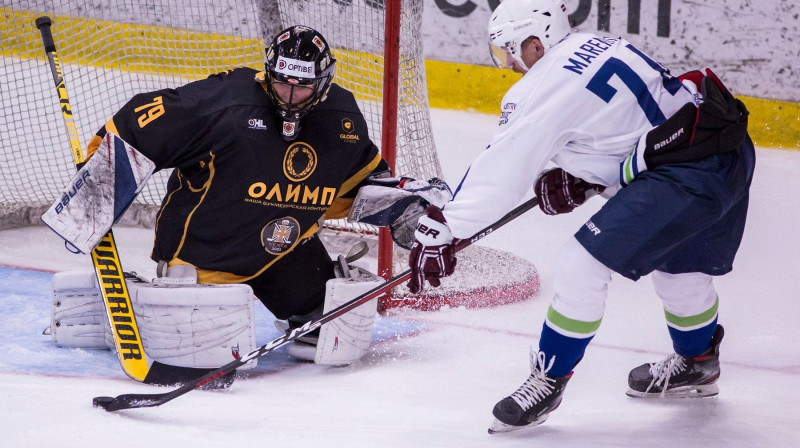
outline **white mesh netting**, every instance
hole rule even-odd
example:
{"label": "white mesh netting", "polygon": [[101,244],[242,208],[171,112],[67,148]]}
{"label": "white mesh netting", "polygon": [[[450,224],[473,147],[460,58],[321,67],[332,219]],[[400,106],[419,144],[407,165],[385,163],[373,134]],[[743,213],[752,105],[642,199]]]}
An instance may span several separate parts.
{"label": "white mesh netting", "polygon": [[[34,21],[41,15],[51,16],[53,33],[77,129],[83,145],[133,94],[176,86],[234,67],[263,68],[265,42],[289,25],[302,24],[318,29],[330,43],[338,63],[335,82],[354,92],[365,115],[372,140],[381,147],[384,56],[384,0],[110,0],[15,0],[0,5],[0,59],[0,228],[40,223],[40,215],[55,200],[74,172],[70,147],[47,59]],[[430,123],[420,29],[423,0],[403,0],[400,17],[398,106],[395,173],[422,179],[442,177]],[[403,305],[433,309],[444,305],[481,306],[521,300],[537,293],[539,281],[533,264],[506,254],[477,247],[461,256],[459,275],[445,281],[439,293],[427,299],[397,293],[387,307]],[[124,218],[123,224],[154,226],[154,213],[164,194],[168,171],[155,174]],[[330,252],[346,253],[354,238],[365,236],[375,255],[374,227],[353,225],[340,220],[327,223],[323,235]],[[394,272],[405,269],[407,252],[394,248]],[[486,267],[501,267],[506,275],[497,278]],[[508,275],[517,280],[506,283]]]}
{"label": "white mesh netting", "polygon": [[[47,14],[53,21],[52,29],[75,121],[83,146],[107,119],[135,93],[180,85],[235,66],[263,67],[265,41],[292,24],[304,24],[319,30],[334,47],[334,57],[338,58],[336,82],[354,92],[367,119],[372,140],[380,147],[383,65],[384,7],[383,0],[162,0],[143,2],[130,0],[56,1],[15,0],[10,7],[4,1],[0,26],[3,59],[0,68],[0,121],[0,228],[39,222],[39,215],[53,202],[74,171],[69,144],[48,64],[34,18]],[[400,85],[396,173],[427,179],[441,172],[434,146],[427,103],[421,38],[415,31],[421,21],[422,0],[405,0],[401,16]],[[168,172],[161,172],[152,178],[125,221],[151,226],[152,211],[163,197]],[[347,227],[342,221],[331,226]]]}

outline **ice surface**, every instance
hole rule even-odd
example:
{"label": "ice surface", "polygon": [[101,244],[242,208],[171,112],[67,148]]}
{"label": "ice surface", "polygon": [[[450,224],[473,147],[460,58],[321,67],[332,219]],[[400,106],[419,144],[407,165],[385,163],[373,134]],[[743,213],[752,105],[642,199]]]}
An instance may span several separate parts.
{"label": "ice surface", "polygon": [[[534,263],[542,280],[540,296],[525,302],[482,310],[449,309],[433,313],[408,312],[379,319],[370,353],[357,367],[329,368],[291,362],[282,350],[262,358],[258,370],[223,392],[193,391],[161,407],[108,413],[90,406],[93,396],[169,391],[126,380],[110,352],[54,348],[40,332],[49,321],[49,271],[92,267],[88,257],[69,254],[58,239],[43,227],[0,231],[0,265],[35,268],[40,271],[0,270],[0,447],[262,446],[357,447],[671,447],[793,447],[800,438],[800,350],[797,346],[800,305],[795,288],[799,284],[800,238],[794,224],[799,221],[800,152],[759,149],[748,223],[734,271],[716,281],[720,297],[720,322],[726,326],[719,397],[692,401],[643,401],[625,397],[627,371],[641,363],[658,360],[671,350],[662,309],[647,278],[635,283],[615,275],[603,324],[566,391],[564,402],[545,424],[530,431],[489,436],[486,432],[494,403],[510,393],[528,376],[528,350],[536,341],[552,293],[553,263],[562,243],[602,204],[598,197],[568,216],[547,217],[534,210],[479,243],[513,253]],[[497,118],[473,113],[433,110],[434,129],[447,180],[453,185],[487,141]],[[146,229],[115,229],[124,268],[152,277],[155,269],[148,257],[153,234]],[[276,336],[263,309],[258,314],[260,345]]]}

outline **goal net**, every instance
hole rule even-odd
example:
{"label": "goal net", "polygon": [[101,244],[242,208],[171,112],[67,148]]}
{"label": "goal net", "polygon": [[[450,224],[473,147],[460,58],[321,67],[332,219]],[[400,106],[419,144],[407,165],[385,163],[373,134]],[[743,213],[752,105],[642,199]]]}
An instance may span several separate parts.
{"label": "goal net", "polygon": [[[423,0],[156,0],[17,0],[2,5],[0,92],[0,228],[39,223],[41,214],[50,206],[74,172],[69,144],[39,32],[33,22],[43,14],[52,17],[52,28],[80,141],[85,146],[93,134],[129,99],[137,93],[178,86],[227,69],[244,66],[263,70],[265,43],[285,27],[301,23],[316,29],[326,37],[338,62],[335,82],[353,92],[368,123],[370,136],[386,159],[394,146],[394,174],[423,179],[442,177],[430,123],[420,28]],[[345,253],[356,237],[368,241],[373,253],[380,252],[378,272],[405,270],[406,251],[393,247],[388,236],[377,237],[378,229],[339,220],[326,222],[322,235],[331,253]],[[122,224],[153,226],[155,213],[164,195],[169,171],[155,174],[124,218]],[[397,66],[395,79],[385,76],[385,66]],[[384,92],[397,93],[396,98],[386,97]]]}

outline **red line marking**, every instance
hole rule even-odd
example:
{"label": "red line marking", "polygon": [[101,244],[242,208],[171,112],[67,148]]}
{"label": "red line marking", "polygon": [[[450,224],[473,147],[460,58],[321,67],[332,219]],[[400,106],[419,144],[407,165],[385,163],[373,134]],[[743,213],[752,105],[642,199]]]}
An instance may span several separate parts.
{"label": "red line marking", "polygon": [[59,271],[49,269],[45,269],[26,266],[18,265],[12,265],[0,263],[0,268],[8,268],[22,270],[26,270],[47,273],[55,273]]}

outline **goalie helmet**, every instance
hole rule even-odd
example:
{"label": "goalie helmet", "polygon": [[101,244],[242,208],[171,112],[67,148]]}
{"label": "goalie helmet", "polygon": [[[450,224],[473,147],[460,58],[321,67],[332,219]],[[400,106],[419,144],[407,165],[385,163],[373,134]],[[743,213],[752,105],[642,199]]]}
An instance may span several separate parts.
{"label": "goalie helmet", "polygon": [[282,31],[274,38],[266,50],[266,85],[271,99],[276,106],[283,121],[283,135],[286,140],[294,140],[299,130],[299,121],[305,116],[319,103],[325,100],[333,79],[336,60],[331,56],[330,48],[322,35],[313,29],[305,26],[293,26]]}
{"label": "goalie helmet", "polygon": [[562,0],[504,0],[494,11],[489,21],[488,29],[490,54],[495,65],[500,68],[510,67],[506,56],[510,56],[526,70],[530,69],[523,61],[521,55],[521,46],[523,41],[532,36],[537,37],[547,50],[564,38],[571,31],[565,6]]}

